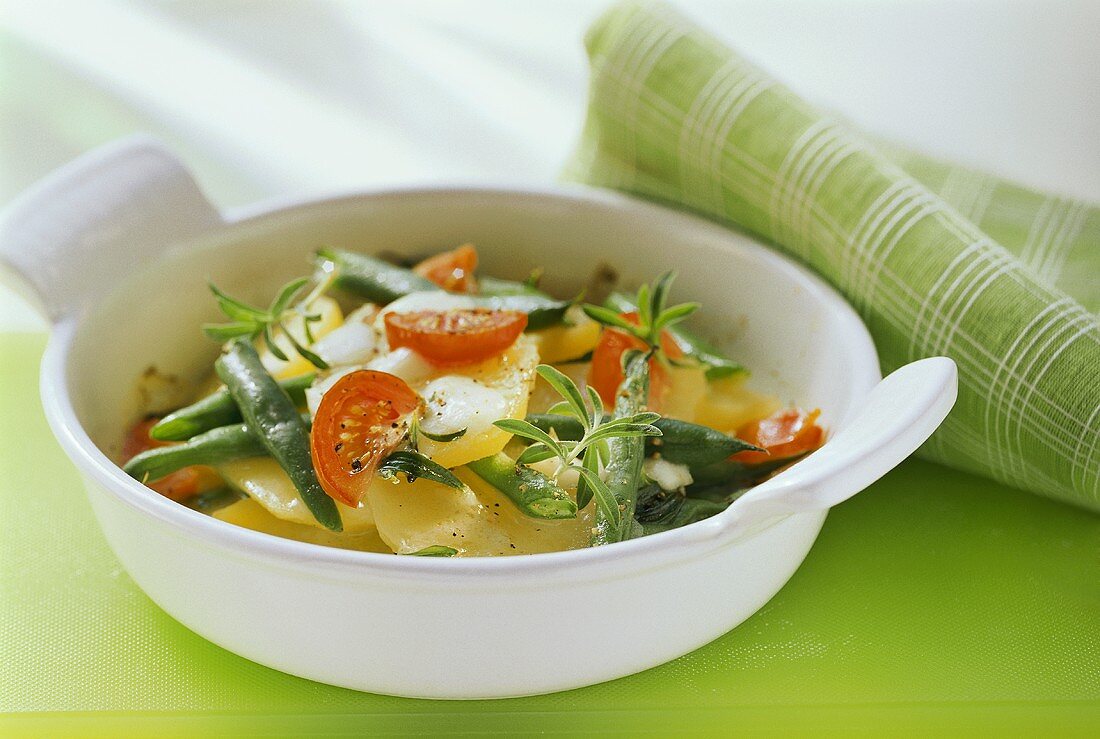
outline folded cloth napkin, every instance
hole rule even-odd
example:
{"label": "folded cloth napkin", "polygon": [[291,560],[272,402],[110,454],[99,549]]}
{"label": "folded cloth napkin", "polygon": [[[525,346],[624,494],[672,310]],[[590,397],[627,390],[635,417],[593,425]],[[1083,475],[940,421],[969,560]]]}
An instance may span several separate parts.
{"label": "folded cloth napkin", "polygon": [[587,38],[592,74],[588,115],[581,142],[566,176],[670,203],[748,230],[810,266],[842,292],[864,318],[875,340],[884,373],[923,357],[946,354],[959,364],[959,401],[945,423],[920,451],[924,457],[1079,505],[1100,509],[1100,325],[1094,312],[1100,307],[1100,211],[1085,204],[1030,192],[1026,189],[870,142],[841,121],[818,110],[665,5],[628,2],[611,8],[591,29]]}

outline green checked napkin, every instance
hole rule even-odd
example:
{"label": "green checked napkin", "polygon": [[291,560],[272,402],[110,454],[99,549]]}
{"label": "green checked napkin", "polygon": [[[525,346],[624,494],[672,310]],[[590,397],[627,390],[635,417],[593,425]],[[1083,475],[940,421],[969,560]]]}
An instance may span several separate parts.
{"label": "green checked napkin", "polygon": [[675,204],[747,230],[807,264],[839,289],[862,315],[875,339],[884,373],[928,355],[947,355],[959,363],[959,401],[945,423],[920,452],[927,458],[1069,502],[1100,509],[1100,323],[1100,211],[1084,203],[1042,195],[996,179],[875,144],[839,120],[812,107],[782,85],[663,4],[627,3],[613,7],[590,31],[587,40],[592,69],[589,112],[582,140],[567,177]]}

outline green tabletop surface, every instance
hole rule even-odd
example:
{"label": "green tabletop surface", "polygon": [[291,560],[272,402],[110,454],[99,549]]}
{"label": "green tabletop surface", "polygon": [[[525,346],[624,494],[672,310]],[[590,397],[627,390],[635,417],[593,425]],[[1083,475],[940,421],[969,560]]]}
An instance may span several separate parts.
{"label": "green tabletop surface", "polygon": [[295,678],[237,657],[192,633],[154,605],[123,571],[98,530],[77,473],[53,438],[43,417],[36,382],[44,335],[0,333],[0,708],[0,735],[330,735],[351,733],[402,734],[657,734],[764,732],[931,734],[985,731],[1001,734],[1100,734],[1100,516],[914,459],[832,512],[803,566],[776,597],[742,626],[687,656],[647,672],[593,687],[540,697],[480,702],[419,701],[359,693]]}

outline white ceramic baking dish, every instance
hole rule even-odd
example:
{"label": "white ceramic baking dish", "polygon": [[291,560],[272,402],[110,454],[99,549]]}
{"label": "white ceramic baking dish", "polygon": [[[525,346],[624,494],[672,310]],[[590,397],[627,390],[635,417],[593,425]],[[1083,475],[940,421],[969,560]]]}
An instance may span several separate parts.
{"label": "white ceramic baking dish", "polygon": [[[911,453],[940,423],[955,399],[955,367],[944,358],[910,364],[881,383],[873,344],[858,317],[838,295],[806,270],[741,236],[698,219],[624,197],[581,189],[513,190],[458,188],[397,191],[282,202],[221,214],[207,202],[177,160],[153,140],[131,139],[90,154],[54,174],[5,210],[0,223],[0,256],[25,282],[54,326],[42,365],[41,390],[50,426],[86,481],[92,505],[108,541],[134,580],[166,611],[205,638],[257,662],[314,680],[380,693],[439,698],[503,697],[568,689],[623,676],[683,655],[737,626],[773,596],[803,561],[831,507],[861,490]],[[150,364],[190,380],[207,371],[217,348],[201,336],[198,325],[217,316],[205,282],[211,276],[232,293],[264,300],[278,284],[306,271],[308,254],[323,243],[361,250],[415,253],[475,241],[488,273],[522,277],[532,266],[545,265],[552,289],[573,290],[601,261],[615,266],[628,284],[677,268],[676,297],[704,303],[698,326],[754,371],[754,383],[788,401],[821,408],[832,437],[820,451],[747,494],[715,518],[680,529],[602,548],[510,558],[446,560],[344,551],[281,539],[232,526],[162,498],[127,476],[113,463],[123,431],[143,410],[135,381]]]}

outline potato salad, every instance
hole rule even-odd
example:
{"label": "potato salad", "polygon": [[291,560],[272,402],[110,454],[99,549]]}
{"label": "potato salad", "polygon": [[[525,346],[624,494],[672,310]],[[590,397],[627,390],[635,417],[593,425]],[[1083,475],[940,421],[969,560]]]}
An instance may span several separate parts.
{"label": "potato salad", "polygon": [[154,410],[128,430],[123,447],[123,469],[154,492],[228,523],[308,543],[389,554],[442,557],[532,554],[606,545],[683,526],[719,513],[747,489],[819,447],[825,438],[816,411],[781,407],[777,399],[749,390],[747,371],[683,324],[701,306],[672,301],[673,274],[665,274],[631,292],[611,292],[597,303],[576,296],[554,297],[541,290],[538,269],[522,282],[478,274],[478,254],[473,245],[465,245],[406,265],[341,249],[322,249],[315,254],[313,274],[284,285],[265,308],[247,303],[210,284],[211,293],[226,320],[201,327],[222,348],[209,377],[185,407]]}

